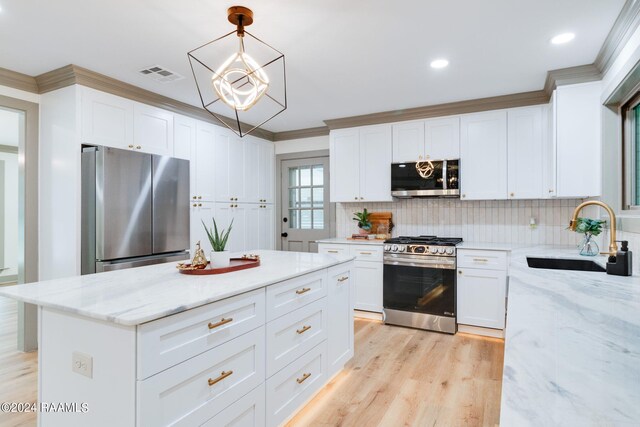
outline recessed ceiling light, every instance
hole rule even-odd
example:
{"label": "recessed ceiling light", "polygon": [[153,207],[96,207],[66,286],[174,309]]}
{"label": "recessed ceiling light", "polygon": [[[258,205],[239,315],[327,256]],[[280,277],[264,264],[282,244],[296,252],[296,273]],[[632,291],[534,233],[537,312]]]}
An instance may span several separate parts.
{"label": "recessed ceiling light", "polygon": [[567,43],[574,39],[576,34],[572,33],[563,33],[558,35],[557,35],[551,39],[551,43],[554,44],[562,44]]}
{"label": "recessed ceiling light", "polygon": [[447,67],[449,65],[449,61],[445,59],[438,59],[431,62],[430,65],[432,68],[439,69]]}

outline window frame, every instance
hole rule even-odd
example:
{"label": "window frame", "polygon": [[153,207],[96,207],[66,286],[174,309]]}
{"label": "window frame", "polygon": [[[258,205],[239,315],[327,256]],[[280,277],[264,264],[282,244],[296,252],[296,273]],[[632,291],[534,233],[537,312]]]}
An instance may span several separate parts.
{"label": "window frame", "polygon": [[636,215],[640,215],[640,204],[634,204],[640,188],[637,188],[636,153],[637,151],[636,144],[640,143],[640,139],[636,134],[635,130],[637,126],[635,114],[633,113],[635,108],[640,106],[640,88],[634,88],[630,97],[621,104],[620,111],[620,115],[622,119],[622,171],[621,175],[622,181],[621,185],[622,193],[622,210]]}

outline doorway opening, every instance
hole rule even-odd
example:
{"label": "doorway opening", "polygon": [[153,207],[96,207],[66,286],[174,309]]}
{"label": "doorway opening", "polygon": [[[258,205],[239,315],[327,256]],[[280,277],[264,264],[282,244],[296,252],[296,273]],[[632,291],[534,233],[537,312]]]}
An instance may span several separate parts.
{"label": "doorway opening", "polygon": [[18,155],[20,138],[25,136],[22,130],[24,123],[24,112],[0,107],[0,286],[16,284],[18,279],[18,261],[19,243],[18,238],[19,220],[19,172]]}

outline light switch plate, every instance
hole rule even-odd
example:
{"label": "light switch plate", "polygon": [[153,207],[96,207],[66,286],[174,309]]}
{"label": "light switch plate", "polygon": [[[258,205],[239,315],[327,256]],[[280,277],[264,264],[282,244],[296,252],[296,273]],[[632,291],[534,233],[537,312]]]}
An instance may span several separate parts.
{"label": "light switch plate", "polygon": [[93,369],[92,362],[93,364],[92,356],[79,352],[73,352],[72,357],[72,371],[92,379]]}

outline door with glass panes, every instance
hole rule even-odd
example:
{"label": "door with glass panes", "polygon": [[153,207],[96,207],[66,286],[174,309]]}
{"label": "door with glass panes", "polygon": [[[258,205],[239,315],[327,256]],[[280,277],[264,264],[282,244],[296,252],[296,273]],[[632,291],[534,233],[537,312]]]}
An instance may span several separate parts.
{"label": "door with glass panes", "polygon": [[281,163],[282,167],[281,185],[282,189],[281,248],[286,251],[317,252],[316,240],[330,237],[329,170],[329,157],[319,157],[306,159],[286,160]]}

